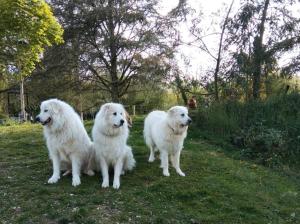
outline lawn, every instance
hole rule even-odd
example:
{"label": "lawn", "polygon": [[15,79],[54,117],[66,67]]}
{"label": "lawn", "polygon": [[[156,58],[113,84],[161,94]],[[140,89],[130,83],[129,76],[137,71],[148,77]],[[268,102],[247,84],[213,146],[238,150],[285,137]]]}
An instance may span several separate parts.
{"label": "lawn", "polygon": [[[75,188],[71,186],[71,177],[63,177],[56,185],[48,185],[47,181],[52,171],[40,125],[25,124],[16,126],[0,127],[0,223],[173,223],[296,223],[300,223],[300,178],[262,167],[249,162],[233,159],[225,149],[213,145],[198,137],[197,128],[191,126],[182,156],[182,170],[186,173],[186,177],[181,177],[176,174],[174,169],[170,169],[171,177],[163,177],[158,160],[151,164],[147,163],[148,151],[143,141],[142,132],[142,118],[136,118],[130,136],[129,143],[133,148],[138,167],[121,178],[121,186],[119,190],[101,188],[101,178],[99,172],[95,177],[82,176],[82,184]],[[86,126],[90,134],[92,123],[87,122]]]}

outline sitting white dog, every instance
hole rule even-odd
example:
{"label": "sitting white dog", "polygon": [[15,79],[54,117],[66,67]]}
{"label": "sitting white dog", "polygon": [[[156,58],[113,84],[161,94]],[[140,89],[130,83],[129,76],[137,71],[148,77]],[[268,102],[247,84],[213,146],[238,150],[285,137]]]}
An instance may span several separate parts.
{"label": "sitting white dog", "polygon": [[102,106],[96,116],[94,125],[92,131],[92,135],[94,143],[96,158],[97,163],[100,163],[103,181],[102,183],[102,187],[105,188],[109,186],[109,166],[114,166],[114,173],[113,188],[118,189],[120,186],[120,176],[124,171],[128,170],[132,170],[135,165],[135,160],[134,160],[131,147],[127,146],[127,141],[129,132],[128,125],[126,118],[126,114],[124,108],[121,104],[111,103],[107,103]]}
{"label": "sitting white dog", "polygon": [[166,112],[162,111],[154,111],[148,114],[145,120],[144,125],[144,138],[147,145],[150,149],[150,153],[149,162],[153,162],[155,158],[154,152],[158,150],[160,151],[161,167],[163,170],[163,176],[170,176],[168,168],[169,163],[168,160],[169,154],[171,159],[172,164],[180,176],[185,176],[185,174],[181,171],[180,166],[180,155],[183,147],[184,139],[186,138],[188,126],[192,121],[188,115],[188,111],[186,107],[180,106],[174,106]]}
{"label": "sitting white dog", "polygon": [[43,125],[44,135],[48,149],[50,158],[51,158],[53,165],[53,175],[48,181],[49,184],[56,183],[60,178],[60,173],[61,169],[67,169],[67,173],[72,168],[72,185],[75,186],[81,184],[80,177],[81,170],[89,175],[93,175],[94,173],[90,168],[93,151],[92,147],[92,143],[79,116],[70,105],[62,101],[54,99],[43,101],[40,107],[41,112],[35,119]]}

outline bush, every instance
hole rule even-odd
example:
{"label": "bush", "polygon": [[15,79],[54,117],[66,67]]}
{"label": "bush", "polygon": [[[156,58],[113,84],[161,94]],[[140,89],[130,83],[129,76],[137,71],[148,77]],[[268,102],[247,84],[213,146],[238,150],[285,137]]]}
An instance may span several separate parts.
{"label": "bush", "polygon": [[226,136],[235,132],[238,128],[238,116],[232,116],[232,114],[228,113],[225,108],[225,104],[215,104],[208,108],[202,108],[200,109],[196,118],[196,121],[198,125],[202,129],[206,130],[211,131],[221,136]]}
{"label": "bush", "polygon": [[255,160],[259,163],[269,166],[273,166],[281,163],[287,156],[287,147],[286,149],[287,144],[284,132],[273,128],[268,128],[259,122],[244,130],[240,134],[242,137],[245,148],[242,148],[241,153],[242,157],[250,158]]}
{"label": "bush", "polygon": [[245,103],[234,101],[229,101],[212,105],[208,108],[200,108],[196,119],[198,127],[203,131],[211,133],[214,137],[226,139],[240,148],[242,157],[254,159],[258,162],[270,166],[278,165],[282,163],[289,164],[295,164],[299,165],[300,161],[300,95],[298,92],[270,98],[264,101],[253,101]]}
{"label": "bush", "polygon": [[8,119],[8,116],[6,114],[2,113],[0,113],[0,119],[3,120]]}
{"label": "bush", "polygon": [[19,121],[14,119],[6,118],[7,119],[3,119],[1,123],[0,124],[0,125],[5,126],[12,126],[20,124],[20,122]]}

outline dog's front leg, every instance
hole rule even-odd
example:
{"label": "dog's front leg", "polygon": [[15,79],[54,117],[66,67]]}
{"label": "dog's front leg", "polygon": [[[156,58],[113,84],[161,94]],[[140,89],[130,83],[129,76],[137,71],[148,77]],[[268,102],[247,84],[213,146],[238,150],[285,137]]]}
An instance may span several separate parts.
{"label": "dog's front leg", "polygon": [[180,168],[180,158],[181,150],[177,150],[174,155],[173,161],[173,165],[176,170],[177,173],[181,176],[185,176],[185,175]]}
{"label": "dog's front leg", "polygon": [[80,158],[79,156],[75,154],[71,154],[70,157],[72,164],[72,184],[74,187],[80,185],[81,181],[80,178],[80,174],[81,162],[79,158]]}
{"label": "dog's front leg", "polygon": [[123,165],[123,159],[122,157],[118,159],[114,167],[114,173],[113,188],[115,189],[119,189],[120,185],[120,176],[122,171]]}
{"label": "dog's front leg", "polygon": [[108,166],[106,161],[101,155],[100,159],[100,163],[102,176],[103,181],[102,182],[102,188],[106,188],[109,187],[109,179]]}
{"label": "dog's front leg", "polygon": [[170,176],[170,174],[168,168],[169,163],[168,160],[168,152],[165,150],[161,150],[160,154],[161,160],[161,167],[163,170],[163,175],[166,176]]}
{"label": "dog's front leg", "polygon": [[48,181],[49,184],[57,183],[57,182],[60,178],[60,159],[59,155],[57,151],[53,152],[54,151],[50,152],[50,156],[52,161],[53,169],[53,174],[52,176]]}

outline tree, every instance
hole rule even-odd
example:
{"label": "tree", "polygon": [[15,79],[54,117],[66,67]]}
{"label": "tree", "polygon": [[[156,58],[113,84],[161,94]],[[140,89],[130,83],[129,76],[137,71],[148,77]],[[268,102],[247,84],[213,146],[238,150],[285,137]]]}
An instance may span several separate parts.
{"label": "tree", "polygon": [[263,3],[263,8],[260,22],[258,23],[257,30],[257,34],[254,38],[253,45],[253,51],[254,49],[253,55],[254,59],[253,60],[254,64],[253,65],[254,70],[253,73],[253,98],[257,100],[260,96],[260,90],[262,66],[264,58],[264,50],[263,41],[265,30],[265,25],[267,17],[267,13],[270,2],[269,0],[265,0],[264,5]]}
{"label": "tree", "polygon": [[52,13],[51,9],[47,3],[43,0],[13,0],[15,1],[0,0],[0,71],[0,75],[3,76],[6,74],[18,74],[20,78],[29,75],[35,67],[36,63],[38,62],[46,47],[50,46],[55,43],[57,44],[62,42],[62,37],[63,31],[60,25],[56,20]]}
{"label": "tree", "polygon": [[[227,12],[224,19],[221,24],[221,29],[220,33],[214,33],[210,34],[206,33],[203,33],[203,29],[199,28],[201,18],[200,16],[197,18],[193,20],[193,24],[190,30],[192,34],[196,39],[192,43],[195,44],[203,51],[212,57],[215,62],[215,66],[213,74],[214,74],[214,92],[215,100],[219,102],[219,89],[218,85],[219,79],[219,73],[222,59],[223,55],[223,48],[225,48],[224,43],[224,37],[227,26],[234,1],[235,0],[232,0],[227,10]],[[213,35],[219,35],[218,46],[216,53],[212,52],[212,51],[208,46],[204,38]]]}
{"label": "tree", "polygon": [[[246,64],[237,64],[247,69],[248,75],[252,77],[252,97],[259,100],[261,91],[262,78],[266,79],[268,74],[278,66],[278,61],[284,53],[286,53],[294,49],[300,44],[300,36],[299,17],[295,17],[291,11],[291,6],[292,8],[296,1],[281,0],[259,0],[261,1],[243,0],[240,9],[235,16],[231,19],[230,24],[231,39],[230,44],[234,45],[237,50],[235,56],[240,59],[239,55],[245,58],[243,55],[247,55],[247,60],[243,60]],[[294,71],[298,65],[293,58],[292,60],[280,69],[283,71]]]}
{"label": "tree", "polygon": [[0,0],[0,71],[2,77],[9,74],[16,75],[14,78],[20,79],[20,90],[21,112],[22,119],[26,120],[24,88],[24,77],[29,75],[35,67],[46,47],[50,46],[54,43],[58,43],[62,42],[62,35],[63,31],[53,15],[49,6],[44,0],[22,0],[10,1]]}
{"label": "tree", "polygon": [[[102,90],[110,94],[111,100],[118,102],[122,96],[126,94],[129,88],[140,75],[142,70],[149,70],[153,76],[160,65],[160,60],[150,60],[153,58],[160,58],[163,60],[173,57],[173,52],[178,43],[175,26],[178,21],[177,16],[181,14],[179,9],[185,6],[184,1],[180,1],[179,8],[166,16],[161,16],[156,9],[159,1],[133,0],[91,0],[71,1],[54,0],[50,2],[55,9],[55,13],[59,18],[65,29],[67,40],[65,44],[78,49],[78,55],[79,71],[82,77],[96,83],[98,89]],[[145,66],[153,69],[145,69]]]}

